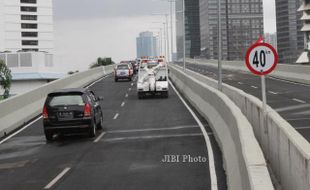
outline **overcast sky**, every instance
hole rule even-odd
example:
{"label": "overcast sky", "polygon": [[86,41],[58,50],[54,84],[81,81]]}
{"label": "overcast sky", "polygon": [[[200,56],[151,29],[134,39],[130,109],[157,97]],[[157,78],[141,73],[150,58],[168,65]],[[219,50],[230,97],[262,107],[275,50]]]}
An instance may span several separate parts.
{"label": "overcast sky", "polygon": [[[58,71],[65,72],[72,70],[85,70],[99,56],[103,57],[107,56],[111,57],[117,62],[121,60],[134,59],[136,55],[136,49],[135,42],[136,38],[141,31],[150,30],[157,30],[162,25],[151,22],[159,22],[163,21],[163,17],[159,16],[153,16],[152,13],[169,13],[169,3],[162,0],[53,0],[54,4],[55,51],[55,65]],[[265,32],[275,32],[274,0],[264,0],[265,28]]]}

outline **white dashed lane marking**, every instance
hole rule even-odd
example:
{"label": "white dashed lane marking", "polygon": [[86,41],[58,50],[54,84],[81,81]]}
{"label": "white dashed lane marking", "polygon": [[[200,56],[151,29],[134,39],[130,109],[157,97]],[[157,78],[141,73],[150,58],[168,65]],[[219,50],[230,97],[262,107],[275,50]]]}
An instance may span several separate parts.
{"label": "white dashed lane marking", "polygon": [[115,120],[118,118],[119,114],[118,112],[117,114],[114,114],[116,115],[112,118]]}
{"label": "white dashed lane marking", "polygon": [[292,100],[297,102],[305,104],[306,102],[302,100],[294,98]]}

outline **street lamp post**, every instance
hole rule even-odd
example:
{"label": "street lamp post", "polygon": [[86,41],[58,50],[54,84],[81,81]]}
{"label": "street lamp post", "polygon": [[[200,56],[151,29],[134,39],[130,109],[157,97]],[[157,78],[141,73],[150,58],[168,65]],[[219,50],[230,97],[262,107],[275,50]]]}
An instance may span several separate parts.
{"label": "street lamp post", "polygon": [[185,61],[186,57],[186,49],[185,51],[186,43],[186,34],[185,19],[185,0],[183,0],[183,70],[185,73],[186,67],[186,59]]}
{"label": "street lamp post", "polygon": [[222,38],[221,34],[222,36],[221,30],[222,32],[221,21],[221,0],[218,0],[218,90],[222,91],[222,61],[221,63],[222,55]]}
{"label": "street lamp post", "polygon": [[173,32],[173,1],[170,1],[170,15],[171,31],[171,61],[173,62],[174,49],[174,45]]}

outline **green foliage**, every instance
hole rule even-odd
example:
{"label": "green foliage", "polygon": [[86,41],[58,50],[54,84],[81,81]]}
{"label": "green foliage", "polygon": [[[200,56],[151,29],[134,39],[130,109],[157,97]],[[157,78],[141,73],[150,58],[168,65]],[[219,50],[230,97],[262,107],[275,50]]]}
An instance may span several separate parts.
{"label": "green foliage", "polygon": [[10,70],[4,62],[5,61],[0,60],[0,85],[4,90],[3,98],[5,99],[9,97],[9,93],[11,85],[12,77],[11,72]]}
{"label": "green foliage", "polygon": [[70,71],[66,74],[71,75],[79,72],[79,70],[75,70],[77,71]]}
{"label": "green foliage", "polygon": [[104,58],[98,57],[96,62],[91,64],[90,67],[91,68],[93,68],[101,66],[105,66],[115,64],[112,60],[111,58]]}

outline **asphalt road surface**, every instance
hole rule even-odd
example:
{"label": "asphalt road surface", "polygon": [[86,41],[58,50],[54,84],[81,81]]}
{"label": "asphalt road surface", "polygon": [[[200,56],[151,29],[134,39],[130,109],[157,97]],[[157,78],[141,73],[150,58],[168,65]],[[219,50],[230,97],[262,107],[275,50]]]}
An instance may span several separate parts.
{"label": "asphalt road surface", "polygon": [[[310,142],[310,85],[292,82],[278,79],[271,77],[266,77],[267,99],[267,104],[273,108],[286,120],[303,136]],[[230,85],[245,91],[245,92],[261,99],[261,81],[260,77],[251,74],[247,74],[242,72],[226,70],[224,68],[223,73],[223,82]],[[187,63],[187,69],[197,72],[217,80],[218,69],[210,66],[199,64],[195,64]],[[183,64],[177,63],[181,66]]]}
{"label": "asphalt road surface", "polygon": [[[20,132],[0,145],[0,190],[34,190],[38,189],[77,190],[90,190],[94,189],[115,190],[156,190],[161,189],[166,190],[170,189],[187,190],[211,190],[211,180],[217,180],[219,190],[227,189],[226,184],[226,178],[223,168],[221,153],[210,129],[206,121],[198,116],[204,126],[199,126],[193,116],[185,106],[174,90],[170,88],[170,97],[166,99],[153,97],[141,100],[137,99],[135,82],[115,82],[111,76],[101,80],[90,87],[99,96],[105,97],[102,103],[104,118],[105,130],[98,133],[96,137],[92,139],[82,134],[72,136],[58,137],[56,142],[47,144],[44,137],[41,117],[37,119]],[[165,155],[179,155],[179,162],[164,162]],[[212,147],[211,151],[207,147],[205,137],[202,132],[201,127],[207,130]],[[210,164],[215,164],[216,171],[209,171]],[[200,162],[193,162],[196,158],[200,158]],[[213,152],[213,157],[208,153]]]}

